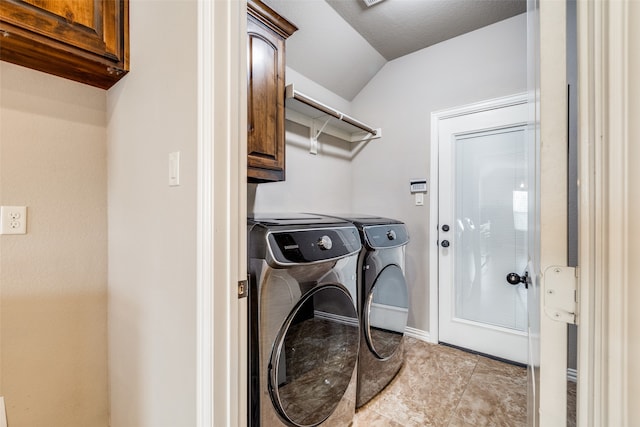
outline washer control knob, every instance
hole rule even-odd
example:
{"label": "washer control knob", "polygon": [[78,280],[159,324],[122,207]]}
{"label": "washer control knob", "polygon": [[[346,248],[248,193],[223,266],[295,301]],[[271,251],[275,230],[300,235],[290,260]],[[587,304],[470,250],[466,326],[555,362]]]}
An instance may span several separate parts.
{"label": "washer control knob", "polygon": [[386,234],[386,235],[389,240],[395,240],[396,238],[396,232],[393,230],[389,230]]}
{"label": "washer control knob", "polygon": [[323,250],[330,250],[332,247],[332,241],[330,237],[326,235],[324,235],[318,240],[317,245]]}

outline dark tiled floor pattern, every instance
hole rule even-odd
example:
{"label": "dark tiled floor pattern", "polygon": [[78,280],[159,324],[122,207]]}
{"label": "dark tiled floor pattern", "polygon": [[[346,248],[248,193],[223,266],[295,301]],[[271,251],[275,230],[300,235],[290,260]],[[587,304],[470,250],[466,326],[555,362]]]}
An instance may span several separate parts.
{"label": "dark tiled floor pattern", "polygon": [[440,345],[433,345],[406,336],[406,358],[404,366],[393,381],[385,390],[357,412],[353,423],[353,427],[423,427],[427,426],[460,427],[502,426],[507,427],[526,426],[527,413],[527,378],[526,369]]}

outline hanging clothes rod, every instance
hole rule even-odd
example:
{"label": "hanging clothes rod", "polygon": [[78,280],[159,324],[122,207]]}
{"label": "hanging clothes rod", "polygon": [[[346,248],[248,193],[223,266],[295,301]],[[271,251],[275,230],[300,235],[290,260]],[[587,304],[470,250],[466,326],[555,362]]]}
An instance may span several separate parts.
{"label": "hanging clothes rod", "polygon": [[357,120],[314,99],[295,90],[293,84],[291,84],[286,87],[286,99],[293,99],[309,106],[325,114],[335,118],[370,134],[376,136],[379,131]]}

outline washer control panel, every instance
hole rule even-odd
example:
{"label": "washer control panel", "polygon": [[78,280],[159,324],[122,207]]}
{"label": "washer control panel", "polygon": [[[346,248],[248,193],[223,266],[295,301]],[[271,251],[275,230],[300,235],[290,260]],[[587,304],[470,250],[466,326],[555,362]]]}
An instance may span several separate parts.
{"label": "washer control panel", "polygon": [[340,258],[351,254],[360,250],[361,245],[358,233],[355,227],[346,227],[333,229],[317,229],[271,232],[268,237],[269,246],[276,262],[284,264],[292,264],[309,263]]}

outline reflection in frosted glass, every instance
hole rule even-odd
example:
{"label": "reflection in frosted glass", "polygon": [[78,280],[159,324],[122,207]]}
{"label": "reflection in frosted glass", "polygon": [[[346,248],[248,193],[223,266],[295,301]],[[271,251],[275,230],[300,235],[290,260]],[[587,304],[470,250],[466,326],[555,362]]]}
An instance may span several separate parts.
{"label": "reflection in frosted glass", "polygon": [[525,191],[519,190],[521,191],[513,191],[513,204],[514,226],[516,230],[525,231],[527,230],[527,221],[528,193]]}
{"label": "reflection in frosted glass", "polygon": [[396,265],[388,265],[377,277],[368,299],[364,313],[366,313],[365,325],[368,343],[375,354],[381,358],[387,358],[394,354],[402,340],[408,317],[408,301],[407,288],[403,273],[400,267]]}
{"label": "reflection in frosted glass", "polygon": [[527,323],[526,302],[526,291],[523,285],[514,286],[507,283],[504,277],[511,272],[523,273],[527,263],[527,175],[525,151],[525,136],[523,127],[512,129],[458,136],[454,144],[455,160],[455,218],[454,271],[455,317],[468,320],[524,331]]}

